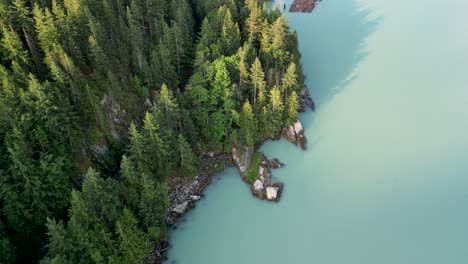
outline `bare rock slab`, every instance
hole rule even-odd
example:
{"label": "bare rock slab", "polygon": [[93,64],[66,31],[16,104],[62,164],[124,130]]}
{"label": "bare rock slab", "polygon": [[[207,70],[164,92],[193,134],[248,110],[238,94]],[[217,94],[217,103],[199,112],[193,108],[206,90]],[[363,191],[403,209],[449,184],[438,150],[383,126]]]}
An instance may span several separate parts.
{"label": "bare rock slab", "polygon": [[185,213],[188,207],[189,203],[187,201],[183,203],[178,205],[172,209],[172,211],[182,215],[183,214]]}

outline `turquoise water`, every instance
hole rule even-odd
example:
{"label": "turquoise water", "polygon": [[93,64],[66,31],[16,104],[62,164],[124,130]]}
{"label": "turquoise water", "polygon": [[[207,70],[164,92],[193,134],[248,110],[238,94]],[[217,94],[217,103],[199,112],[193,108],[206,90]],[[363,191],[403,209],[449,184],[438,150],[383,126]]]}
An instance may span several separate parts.
{"label": "turquoise water", "polygon": [[317,105],[317,112],[300,115],[309,141],[308,150],[304,153],[284,140],[266,143],[261,149],[267,156],[279,158],[286,166],[274,172],[274,177],[285,183],[284,196],[279,204],[263,202],[251,197],[248,186],[242,182],[235,169],[229,169],[217,175],[202,201],[180,221],[170,235],[172,246],[168,263],[189,264],[258,264],[307,263],[330,264],[451,264],[468,263],[468,15],[468,0],[433,1],[423,0],[404,1],[394,0],[323,0],[312,14],[287,14],[292,27],[298,31],[303,63],[308,85]]}

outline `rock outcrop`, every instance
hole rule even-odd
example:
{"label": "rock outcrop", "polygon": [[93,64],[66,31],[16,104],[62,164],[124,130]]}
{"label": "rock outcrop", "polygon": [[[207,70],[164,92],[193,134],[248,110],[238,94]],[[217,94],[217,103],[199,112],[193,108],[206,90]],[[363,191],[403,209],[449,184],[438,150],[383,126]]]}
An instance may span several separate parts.
{"label": "rock outcrop", "polygon": [[121,134],[128,129],[130,123],[129,118],[125,109],[121,107],[119,103],[115,99],[114,97],[105,94],[103,98],[100,102],[101,106],[102,106],[107,117],[109,129],[111,135],[115,140],[120,141],[121,139]]}
{"label": "rock outcrop", "polygon": [[265,167],[262,165],[260,165],[259,168],[258,176],[261,181],[264,185],[265,186],[269,185],[271,180],[271,172],[270,168],[266,167]]}
{"label": "rock outcrop", "polygon": [[161,263],[165,259],[164,254],[170,249],[170,245],[168,241],[164,240],[162,240],[155,246],[148,256],[147,255],[143,261],[143,264],[157,264]]}
{"label": "rock outcrop", "polygon": [[[302,149],[305,150],[307,141],[306,137],[304,135],[304,130],[302,125],[299,120],[292,125],[285,126],[283,133],[284,137],[295,145],[299,144]],[[310,96],[307,87],[304,87],[300,94],[300,99],[299,103],[300,107],[300,112],[305,112],[309,107],[313,112],[315,109],[315,105],[312,98]]]}
{"label": "rock outcrop", "polygon": [[289,125],[284,129],[284,133],[283,133],[286,139],[287,139],[291,142],[296,145],[299,144],[302,149],[305,150],[307,141],[304,135],[304,130],[301,122],[298,119],[298,121],[293,124],[294,125]]}
{"label": "rock outcrop", "polygon": [[[276,168],[280,168],[284,165],[277,160],[278,159],[268,160],[262,153],[262,160],[258,166],[258,172],[257,177],[251,185],[252,193],[260,199],[266,199],[270,201],[274,201],[278,202],[279,200],[283,185],[279,183],[271,184],[271,180],[272,174],[271,170]],[[278,187],[281,186],[281,188]]]}
{"label": "rock outcrop", "polygon": [[276,187],[270,186],[266,188],[266,196],[268,200],[272,201],[277,199],[278,197],[278,189]]}
{"label": "rock outcrop", "polygon": [[224,154],[219,154],[217,155],[213,153],[212,155],[207,155],[202,157],[202,167],[211,171],[204,171],[191,180],[187,178],[176,178],[171,181],[169,185],[170,189],[170,207],[166,214],[166,223],[170,225],[174,224],[175,220],[187,212],[187,211],[195,206],[195,202],[201,199],[204,190],[209,184],[211,182],[212,170],[220,166],[224,166],[225,162],[229,160],[229,156]]}
{"label": "rock outcrop", "polygon": [[173,208],[172,207],[172,211],[177,213],[181,215],[185,213],[188,207],[189,203],[190,202],[186,201],[183,203],[178,205]]}
{"label": "rock outcrop", "polygon": [[254,190],[256,193],[260,193],[264,191],[264,186],[263,182],[259,179],[258,179],[254,182],[253,186]]}
{"label": "rock outcrop", "polygon": [[269,168],[274,169],[280,168],[284,166],[284,164],[280,162],[279,161],[277,158],[275,158],[271,160],[264,160],[264,162],[262,162],[263,165]]}
{"label": "rock outcrop", "polygon": [[313,112],[315,109],[315,105],[313,99],[311,98],[308,90],[307,87],[304,87],[302,91],[300,93],[300,101],[299,99],[300,112],[305,112],[309,107]]}
{"label": "rock outcrop", "polygon": [[234,163],[238,168],[241,176],[244,181],[248,181],[247,178],[247,170],[250,166],[253,152],[253,147],[233,147],[231,151],[232,160]]}

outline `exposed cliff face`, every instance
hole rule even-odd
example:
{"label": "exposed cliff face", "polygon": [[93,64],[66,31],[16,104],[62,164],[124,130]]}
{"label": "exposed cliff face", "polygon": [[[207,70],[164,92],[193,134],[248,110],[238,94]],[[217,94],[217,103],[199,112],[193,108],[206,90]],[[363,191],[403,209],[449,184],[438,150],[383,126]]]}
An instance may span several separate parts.
{"label": "exposed cliff face", "polygon": [[126,110],[121,108],[120,104],[111,96],[109,96],[106,94],[100,102],[105,114],[107,119],[107,123],[109,130],[109,132],[114,139],[120,141],[121,139],[121,131],[123,130],[127,131],[130,121],[126,119],[128,119]]}
{"label": "exposed cliff face", "polygon": [[251,161],[253,153],[253,147],[236,147],[234,146],[231,151],[232,161],[233,159],[234,164],[238,167],[240,174],[240,175],[244,181],[248,182],[247,171],[247,170],[251,164]]}

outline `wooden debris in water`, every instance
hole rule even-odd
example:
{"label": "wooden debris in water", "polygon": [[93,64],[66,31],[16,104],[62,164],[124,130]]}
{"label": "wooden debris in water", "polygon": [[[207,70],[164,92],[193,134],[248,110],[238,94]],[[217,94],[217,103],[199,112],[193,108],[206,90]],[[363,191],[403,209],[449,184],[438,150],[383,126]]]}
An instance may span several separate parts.
{"label": "wooden debris in water", "polygon": [[289,10],[289,12],[293,13],[296,12],[307,13],[311,13],[319,1],[320,0],[294,0],[294,1]]}

